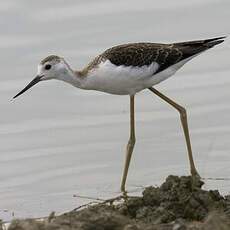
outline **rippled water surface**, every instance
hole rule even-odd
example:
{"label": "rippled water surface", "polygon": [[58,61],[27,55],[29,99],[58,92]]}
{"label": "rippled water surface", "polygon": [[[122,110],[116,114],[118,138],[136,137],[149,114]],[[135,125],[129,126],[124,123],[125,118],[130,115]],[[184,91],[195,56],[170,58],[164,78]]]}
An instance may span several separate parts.
{"label": "rippled water surface", "polygon": [[[118,194],[123,163],[125,146],[128,138],[129,122],[129,98],[125,96],[114,96],[92,91],[82,91],[61,82],[53,81],[41,83],[15,101],[10,99],[35,76],[37,63],[48,54],[57,54],[63,56],[72,66],[80,69],[93,57],[107,48],[116,44],[139,41],[168,42],[206,38],[228,34],[230,30],[230,0],[183,1],[185,0],[139,1],[128,0],[108,1],[82,1],[25,1],[2,0],[0,4],[0,49],[1,70],[0,97],[0,218],[7,220],[11,218],[13,212],[16,217],[46,216],[50,211],[55,210],[59,213],[75,208],[87,200],[72,197],[75,194],[94,197],[110,197]],[[228,38],[226,42],[194,59],[184,66],[175,76],[160,84],[157,88],[187,108],[195,160],[201,175],[206,178],[230,178],[230,42]],[[136,96],[137,142],[128,179],[128,190],[140,192],[142,187],[151,184],[159,184],[169,174],[189,174],[186,148],[177,112],[148,91],[143,91]],[[230,181],[207,180],[206,188],[219,188],[225,195],[230,189]]]}

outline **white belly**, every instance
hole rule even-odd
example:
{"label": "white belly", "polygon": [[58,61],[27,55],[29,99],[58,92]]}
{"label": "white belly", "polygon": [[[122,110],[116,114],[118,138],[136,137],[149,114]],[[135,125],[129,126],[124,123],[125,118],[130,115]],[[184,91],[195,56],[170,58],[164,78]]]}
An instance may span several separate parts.
{"label": "white belly", "polygon": [[173,75],[182,65],[188,61],[187,59],[182,61],[154,75],[154,74],[159,68],[159,63],[154,62],[150,65],[141,67],[119,66],[114,65],[108,60],[99,64],[98,68],[94,69],[89,73],[85,82],[83,88],[91,90],[96,90],[106,92],[111,94],[124,95],[133,95],[138,92],[144,89],[152,86],[159,83],[164,80]]}

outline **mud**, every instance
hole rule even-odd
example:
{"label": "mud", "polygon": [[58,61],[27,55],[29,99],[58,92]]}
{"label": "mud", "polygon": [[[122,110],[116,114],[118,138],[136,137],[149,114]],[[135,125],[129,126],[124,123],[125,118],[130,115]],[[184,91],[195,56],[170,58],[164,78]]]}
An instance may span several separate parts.
{"label": "mud", "polygon": [[205,230],[230,230],[230,196],[223,197],[217,190],[213,190],[207,191],[202,189],[203,182],[199,179],[193,180],[189,177],[168,176],[165,182],[159,187],[146,187],[141,197],[128,197],[119,202],[118,199],[109,200],[95,205],[90,205],[82,209],[77,209],[56,217],[53,213],[44,221],[28,220],[14,220],[9,227],[9,230],[74,230],[141,230],[196,230],[200,229]]}

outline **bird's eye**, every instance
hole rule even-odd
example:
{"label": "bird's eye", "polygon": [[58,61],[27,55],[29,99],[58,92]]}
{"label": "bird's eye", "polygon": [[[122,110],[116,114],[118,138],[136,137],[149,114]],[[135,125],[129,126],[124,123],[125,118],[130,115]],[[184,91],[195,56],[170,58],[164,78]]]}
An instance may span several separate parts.
{"label": "bird's eye", "polygon": [[51,69],[52,66],[49,64],[45,65],[44,69],[45,67],[45,70],[47,70]]}

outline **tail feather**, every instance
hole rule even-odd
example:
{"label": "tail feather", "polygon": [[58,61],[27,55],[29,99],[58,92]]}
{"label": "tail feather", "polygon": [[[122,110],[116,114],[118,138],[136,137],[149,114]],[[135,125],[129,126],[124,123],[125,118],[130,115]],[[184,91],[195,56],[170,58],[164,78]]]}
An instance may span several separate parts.
{"label": "tail feather", "polygon": [[187,46],[200,47],[204,46],[205,47],[210,48],[214,46],[223,42],[224,42],[224,41],[227,36],[220,36],[222,37],[210,38],[212,39],[199,40],[184,42],[174,43],[174,45],[183,46]]}
{"label": "tail feather", "polygon": [[224,36],[220,37],[212,38],[211,39],[199,40],[185,42],[175,43],[173,44],[174,46],[175,47],[182,51],[183,55],[183,59],[187,58],[192,56],[203,52],[213,47],[218,44],[222,43],[226,37]]}
{"label": "tail feather", "polygon": [[205,45],[210,48],[214,46],[223,42],[224,42],[224,41],[226,37],[227,36],[223,36],[221,37],[220,37],[209,39],[204,40],[204,45]]}

